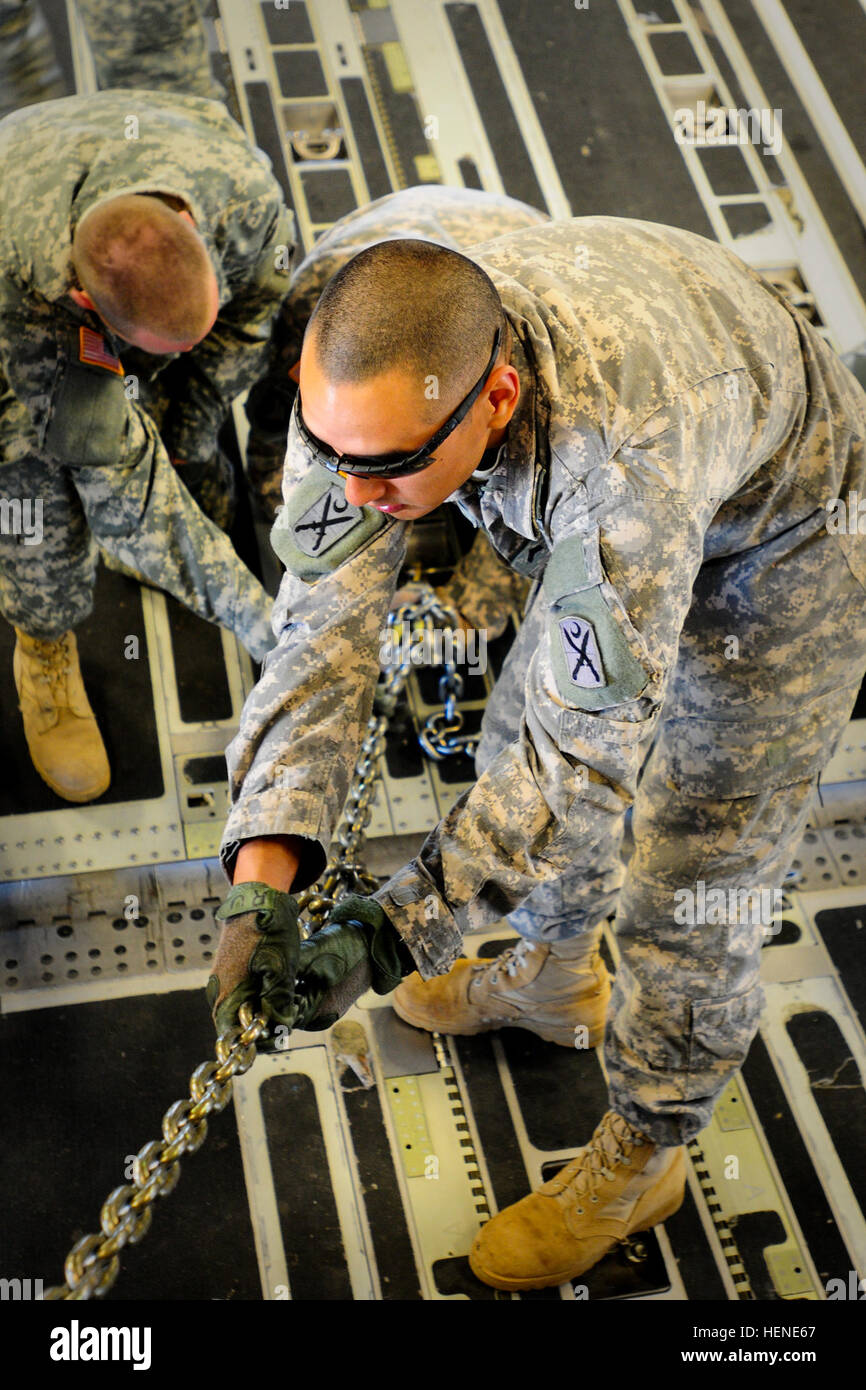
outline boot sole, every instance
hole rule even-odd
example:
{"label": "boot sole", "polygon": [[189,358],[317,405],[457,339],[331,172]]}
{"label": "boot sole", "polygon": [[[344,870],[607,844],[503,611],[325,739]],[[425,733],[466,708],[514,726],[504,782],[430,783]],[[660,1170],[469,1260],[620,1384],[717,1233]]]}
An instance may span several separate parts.
{"label": "boot sole", "polygon": [[518,1291],[560,1286],[585,1273],[620,1244],[628,1237],[652,1228],[668,1219],[678,1211],[684,1201],[686,1180],[686,1168],[685,1149],[680,1149],[678,1157],[665,1177],[666,1188],[671,1178],[682,1179],[682,1186],[677,1185],[673,1192],[666,1191],[663,1199],[648,1193],[636,1203],[633,1220],[625,1236],[619,1240],[612,1240],[608,1248],[589,1265],[577,1269],[571,1268],[548,1275],[534,1278],[511,1278],[488,1273],[474,1256],[474,1251],[470,1249],[469,1262],[472,1271],[479,1280],[489,1286],[505,1291]]}
{"label": "boot sole", "polygon": [[[402,1020],[415,1027],[425,1031],[442,1033],[448,1036],[473,1036],[510,1027],[522,1028],[533,1033],[546,1041],[570,1048],[575,1048],[574,1027],[567,1034],[562,1030],[546,1029],[518,1019],[482,1024],[472,1027],[438,1026],[423,1020],[421,1016],[414,1015],[395,999],[391,1000],[394,1010]],[[588,1050],[596,1048],[604,1039],[604,1023],[588,1030]],[[605,1000],[605,1012],[608,1006]]]}

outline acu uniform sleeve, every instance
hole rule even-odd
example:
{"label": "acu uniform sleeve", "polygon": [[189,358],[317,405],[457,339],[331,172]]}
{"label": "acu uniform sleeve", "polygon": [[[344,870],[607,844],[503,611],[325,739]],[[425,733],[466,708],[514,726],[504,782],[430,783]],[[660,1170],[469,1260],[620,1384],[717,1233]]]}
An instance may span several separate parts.
{"label": "acu uniform sleeve", "polygon": [[162,443],[134,401],[127,398],[121,364],[113,355],[106,335],[78,320],[64,308],[22,288],[9,276],[0,281],[0,364],[12,391],[27,417],[33,438],[29,445],[41,456],[69,466],[111,466],[132,460],[146,469]]}
{"label": "acu uniform sleeve", "polygon": [[339,481],[324,469],[307,463],[293,424],[290,434],[283,488],[286,503],[272,532],[272,545],[287,565],[271,620],[278,644],[267,656],[258,682],[245,703],[238,733],[227,749],[231,803],[220,854],[229,877],[240,842],[259,836],[285,834],[309,839],[309,851],[301,864],[295,892],[309,885],[320,874],[333,830],[343,808],[358,749],[370,717],[379,667],[378,659],[386,617],[405,552],[408,526],[369,509],[346,508]]}

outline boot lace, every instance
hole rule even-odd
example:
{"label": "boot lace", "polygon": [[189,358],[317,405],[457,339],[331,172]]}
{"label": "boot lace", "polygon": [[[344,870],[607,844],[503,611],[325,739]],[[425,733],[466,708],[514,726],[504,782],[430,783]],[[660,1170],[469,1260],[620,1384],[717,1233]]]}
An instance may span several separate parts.
{"label": "boot lace", "polygon": [[53,641],[37,639],[33,644],[40,663],[40,669],[37,679],[48,683],[52,703],[59,703],[57,696],[62,694],[71,664],[71,658],[69,634],[65,634],[60,639]]}
{"label": "boot lace", "polygon": [[[567,1187],[576,1196],[596,1203],[599,1199],[596,1190],[602,1179],[612,1182],[616,1176],[616,1168],[621,1165],[630,1166],[632,1151],[649,1142],[646,1136],[631,1127],[625,1119],[610,1110],[599,1124],[588,1145],[551,1180],[551,1191],[560,1192]],[[583,1208],[579,1206],[577,1210],[582,1213]]]}
{"label": "boot lace", "polygon": [[527,940],[522,939],[516,945],[505,950],[490,961],[473,966],[473,972],[477,974],[485,972],[489,972],[489,984],[497,984],[502,970],[512,979],[522,967],[526,956],[533,944]]}

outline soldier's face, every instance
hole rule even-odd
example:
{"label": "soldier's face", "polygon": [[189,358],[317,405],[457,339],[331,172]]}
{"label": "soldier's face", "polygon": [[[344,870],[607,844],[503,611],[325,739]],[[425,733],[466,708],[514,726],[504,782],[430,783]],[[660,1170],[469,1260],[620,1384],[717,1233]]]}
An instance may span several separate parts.
{"label": "soldier's face", "polygon": [[[338,453],[359,456],[408,453],[421,448],[448,416],[447,410],[431,422],[423,383],[395,369],[363,383],[333,383],[320,370],[313,349],[305,346],[300,365],[300,390],[304,421],[310,431]],[[515,368],[507,364],[494,367],[478,399],[451,435],[436,450],[431,463],[421,471],[402,477],[350,474],[345,481],[347,502],[355,506],[370,506],[408,522],[432,511],[462,486],[477,467],[486,449],[499,444],[519,398],[519,378]]]}

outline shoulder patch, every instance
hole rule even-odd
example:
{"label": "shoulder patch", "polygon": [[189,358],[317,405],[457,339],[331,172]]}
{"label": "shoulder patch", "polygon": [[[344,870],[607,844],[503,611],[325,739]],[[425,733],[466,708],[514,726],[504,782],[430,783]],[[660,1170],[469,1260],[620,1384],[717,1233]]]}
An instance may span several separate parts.
{"label": "shoulder patch", "polygon": [[130,408],[124,390],[122,366],[107,352],[102,335],[82,326],[77,332],[63,333],[59,343],[58,364],[49,413],[42,440],[45,450],[62,462],[75,465],[113,465],[122,454],[124,433]]}
{"label": "shoulder patch", "polygon": [[624,607],[607,581],[601,562],[597,531],[587,536],[575,535],[555,546],[543,580],[543,590],[549,606],[549,643],[554,675],[560,696],[571,705],[588,711],[608,709],[642,694],[654,672],[642,640],[629,621]]}
{"label": "shoulder patch", "polygon": [[327,470],[314,463],[306,475],[292,488],[288,502],[279,512],[270,534],[271,547],[288,570],[306,582],[312,582],[323,574],[337,568],[391,522],[384,514],[372,508],[357,508],[346,502],[344,486]]}
{"label": "shoulder patch", "polygon": [[119,359],[108,352],[103,335],[83,325],[79,329],[79,360],[83,365],[100,368],[121,376],[123,375],[123,368]]}

